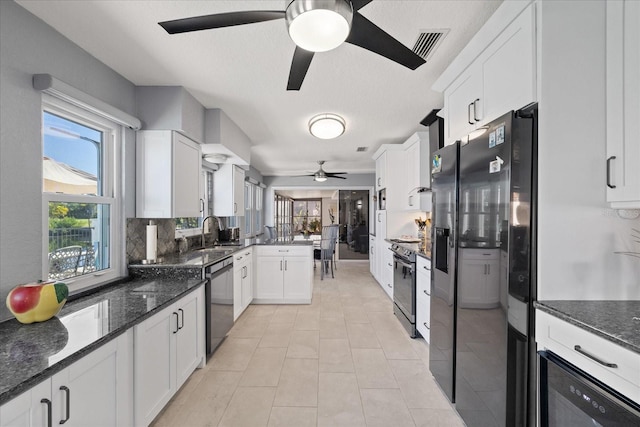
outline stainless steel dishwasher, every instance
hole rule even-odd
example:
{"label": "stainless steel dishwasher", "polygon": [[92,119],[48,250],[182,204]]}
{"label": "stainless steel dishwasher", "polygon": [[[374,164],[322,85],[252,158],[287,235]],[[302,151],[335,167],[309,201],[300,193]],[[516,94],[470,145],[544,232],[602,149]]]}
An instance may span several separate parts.
{"label": "stainless steel dishwasher", "polygon": [[207,303],[206,312],[206,350],[208,355],[213,353],[226,337],[234,322],[233,313],[233,257],[229,257],[215,263],[205,268],[205,278],[208,280],[205,287],[205,298]]}

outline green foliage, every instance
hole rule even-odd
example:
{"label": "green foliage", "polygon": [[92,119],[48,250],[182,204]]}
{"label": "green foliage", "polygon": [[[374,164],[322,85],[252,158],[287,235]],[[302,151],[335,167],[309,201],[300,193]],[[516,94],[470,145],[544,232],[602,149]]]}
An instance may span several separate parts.
{"label": "green foliage", "polygon": [[49,205],[49,218],[62,218],[66,217],[69,211],[68,206],[67,208],[66,203],[62,203],[50,202]]}

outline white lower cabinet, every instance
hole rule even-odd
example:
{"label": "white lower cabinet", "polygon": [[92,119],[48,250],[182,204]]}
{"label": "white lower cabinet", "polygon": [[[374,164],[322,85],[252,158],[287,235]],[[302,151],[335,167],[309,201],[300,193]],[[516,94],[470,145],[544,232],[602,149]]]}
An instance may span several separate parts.
{"label": "white lower cabinet", "polygon": [[0,408],[0,426],[48,426],[64,424],[68,426],[127,426],[133,423],[131,400],[132,386],[130,375],[130,343],[131,331],[124,334],[90,353],[63,370],[7,403]]}
{"label": "white lower cabinet", "polygon": [[134,327],[134,400],[135,426],[149,425],[198,365],[202,365],[204,358],[204,289],[202,287]]}
{"label": "white lower cabinet", "polygon": [[251,303],[254,295],[253,288],[253,252],[252,248],[246,248],[241,251],[241,253],[234,255],[234,322],[238,318]]}
{"label": "white lower cabinet", "polygon": [[313,277],[312,262],[312,246],[296,246],[289,245],[285,246],[256,246],[257,255],[256,282],[254,290],[254,303],[272,304],[285,303],[292,303],[307,304],[311,302]]}
{"label": "white lower cabinet", "polygon": [[379,252],[380,252],[379,261],[381,264],[381,273],[379,282],[383,289],[391,300],[393,300],[394,271],[393,257],[393,253],[390,249],[391,243],[382,240]]}
{"label": "white lower cabinet", "polygon": [[627,349],[576,326],[540,310],[536,310],[536,320],[535,333],[538,350],[547,349],[574,365],[625,396],[640,404],[640,354]]}
{"label": "white lower cabinet", "polygon": [[430,292],[431,270],[431,261],[425,258],[418,256],[416,262],[416,327],[418,331],[427,342],[430,342]]}

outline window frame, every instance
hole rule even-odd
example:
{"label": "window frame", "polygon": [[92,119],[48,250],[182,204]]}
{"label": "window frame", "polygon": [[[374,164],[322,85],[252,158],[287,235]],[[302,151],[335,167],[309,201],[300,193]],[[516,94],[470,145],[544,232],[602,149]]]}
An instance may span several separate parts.
{"label": "window frame", "polygon": [[[82,108],[43,93],[40,117],[42,130],[44,129],[43,118],[45,112],[56,115],[65,119],[102,131],[103,135],[100,171],[101,175],[102,195],[80,195],[44,192],[44,180],[42,176],[40,181],[42,198],[42,278],[49,278],[49,202],[56,202],[101,204],[109,206],[109,267],[98,271],[62,279],[68,285],[71,294],[123,277],[125,232],[123,224],[124,212],[123,195],[124,191],[123,168],[125,130],[123,126]],[[44,158],[44,130],[41,134],[41,158]],[[42,175],[42,159],[39,169]]]}

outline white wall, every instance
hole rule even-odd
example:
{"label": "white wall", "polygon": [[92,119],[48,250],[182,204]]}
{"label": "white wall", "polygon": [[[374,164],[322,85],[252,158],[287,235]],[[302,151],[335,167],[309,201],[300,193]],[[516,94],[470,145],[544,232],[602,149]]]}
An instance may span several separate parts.
{"label": "white wall", "polygon": [[[135,93],[133,84],[122,77],[12,1],[0,1],[0,227],[0,301],[4,302],[8,291],[16,285],[41,279],[42,261],[42,195],[41,94],[32,88],[32,75],[36,73],[48,73],[65,82],[130,114],[135,114]],[[132,131],[126,133],[125,171],[127,176],[125,200],[128,216],[134,216],[135,139]],[[4,303],[0,303],[0,321],[11,317]]]}
{"label": "white wall", "polygon": [[538,42],[541,49],[539,95],[540,122],[539,129],[539,166],[538,299],[640,299],[640,259],[613,253],[617,251],[640,250],[640,245],[633,243],[630,235],[632,227],[640,230],[640,219],[624,220],[617,217],[614,211],[606,208],[605,199],[605,10],[604,1],[545,1],[540,4],[539,24],[541,28]]}

